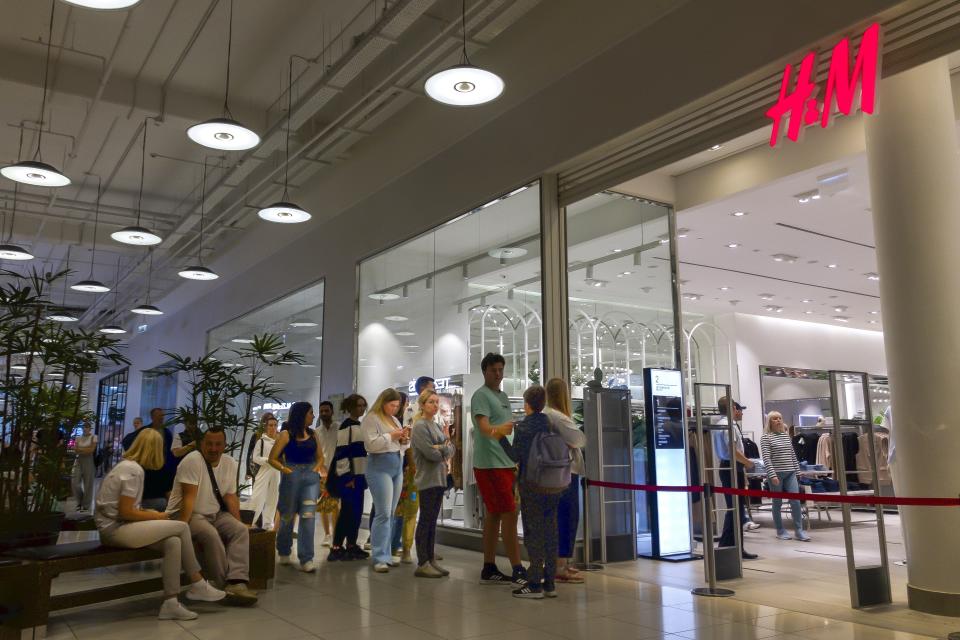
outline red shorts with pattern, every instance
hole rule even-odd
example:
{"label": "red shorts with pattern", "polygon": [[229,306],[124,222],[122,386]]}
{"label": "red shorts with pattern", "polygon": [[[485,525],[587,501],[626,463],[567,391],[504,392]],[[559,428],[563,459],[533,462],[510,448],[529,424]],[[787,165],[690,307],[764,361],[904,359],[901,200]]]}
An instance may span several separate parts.
{"label": "red shorts with pattern", "polygon": [[475,468],[474,473],[480,493],[487,511],[492,514],[508,513],[516,511],[516,504],[514,488],[514,483],[516,475],[515,468],[499,468],[481,469]]}

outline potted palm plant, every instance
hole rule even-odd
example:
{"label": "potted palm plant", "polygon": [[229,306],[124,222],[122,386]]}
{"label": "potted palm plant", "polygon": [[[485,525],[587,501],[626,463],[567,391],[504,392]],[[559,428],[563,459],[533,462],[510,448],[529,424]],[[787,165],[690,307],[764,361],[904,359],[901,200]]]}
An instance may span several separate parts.
{"label": "potted palm plant", "polygon": [[103,362],[120,364],[128,361],[118,350],[118,341],[106,335],[52,321],[48,317],[56,310],[50,296],[57,281],[67,278],[70,272],[45,273],[34,270],[25,275],[7,270],[0,272],[0,356],[3,360],[0,382],[0,544],[0,550],[55,542],[63,517],[59,502],[68,494],[67,445],[71,430],[82,421],[93,417],[86,407],[84,388],[87,377],[96,372]]}

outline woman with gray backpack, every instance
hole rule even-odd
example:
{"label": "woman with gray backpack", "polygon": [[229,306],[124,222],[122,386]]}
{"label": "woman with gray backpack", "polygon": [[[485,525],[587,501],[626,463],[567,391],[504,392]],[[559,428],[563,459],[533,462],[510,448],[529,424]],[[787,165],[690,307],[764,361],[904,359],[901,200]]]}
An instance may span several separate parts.
{"label": "woman with gray backpack", "polygon": [[530,562],[527,572],[528,583],[512,592],[516,598],[537,599],[556,596],[555,575],[558,548],[557,508],[561,496],[571,483],[572,448],[576,445],[572,433],[553,427],[549,419],[543,412],[546,402],[546,392],[542,386],[533,385],[524,392],[524,410],[527,416],[515,427],[513,447],[519,463],[519,488],[524,537]]}

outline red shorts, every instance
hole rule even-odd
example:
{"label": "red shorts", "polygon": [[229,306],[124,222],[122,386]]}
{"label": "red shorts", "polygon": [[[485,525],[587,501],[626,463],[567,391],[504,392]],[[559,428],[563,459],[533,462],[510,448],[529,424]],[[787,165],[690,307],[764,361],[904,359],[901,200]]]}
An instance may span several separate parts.
{"label": "red shorts", "polygon": [[510,513],[516,511],[516,503],[514,491],[514,484],[516,473],[513,468],[499,468],[481,469],[475,468],[474,473],[480,493],[487,511],[492,514]]}

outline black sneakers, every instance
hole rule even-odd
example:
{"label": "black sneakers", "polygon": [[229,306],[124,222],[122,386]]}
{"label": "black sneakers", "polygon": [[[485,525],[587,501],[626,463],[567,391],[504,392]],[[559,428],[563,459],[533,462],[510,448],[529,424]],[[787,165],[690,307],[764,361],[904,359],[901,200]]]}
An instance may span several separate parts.
{"label": "black sneakers", "polygon": [[347,560],[364,560],[369,558],[370,554],[358,546],[353,546],[346,549]]}
{"label": "black sneakers", "polygon": [[480,584],[488,585],[497,584],[509,585],[511,582],[510,578],[501,572],[494,566],[485,566],[481,573]]}
{"label": "black sneakers", "polygon": [[342,548],[332,548],[329,553],[327,560],[329,562],[339,561],[348,559],[346,550]]}
{"label": "black sneakers", "polygon": [[543,590],[539,587],[531,587],[528,583],[523,586],[512,591],[513,597],[527,599],[541,599],[545,598]]}
{"label": "black sneakers", "polygon": [[527,586],[528,582],[527,571],[521,566],[513,570],[512,578],[512,582],[513,586],[520,588]]}

